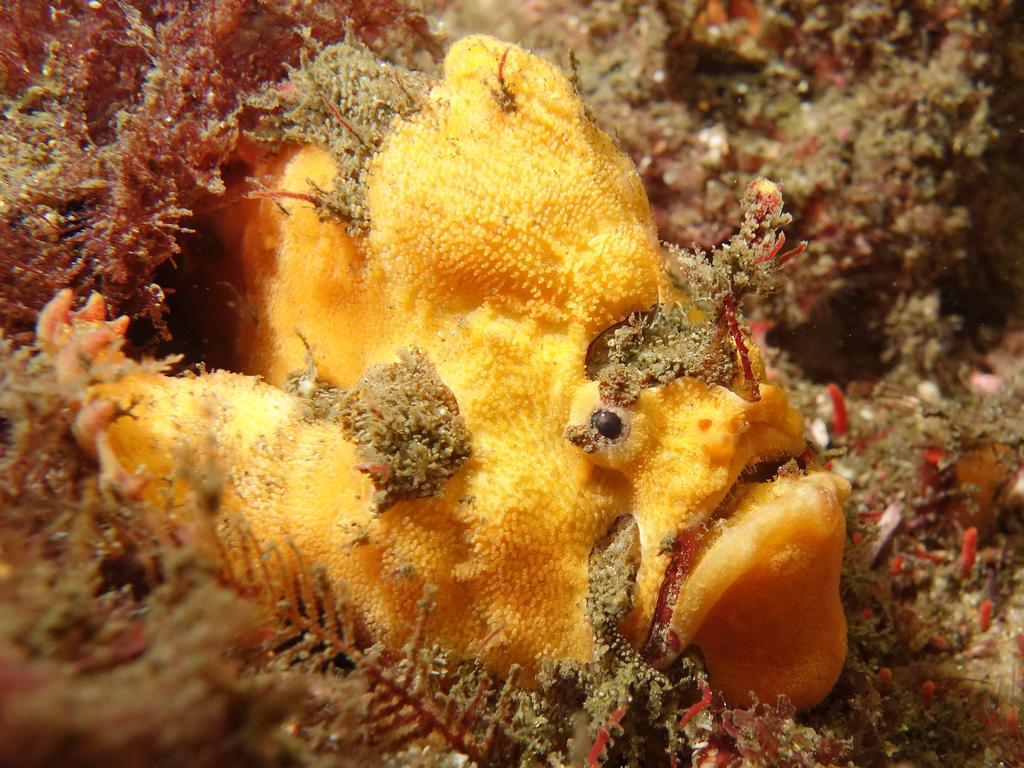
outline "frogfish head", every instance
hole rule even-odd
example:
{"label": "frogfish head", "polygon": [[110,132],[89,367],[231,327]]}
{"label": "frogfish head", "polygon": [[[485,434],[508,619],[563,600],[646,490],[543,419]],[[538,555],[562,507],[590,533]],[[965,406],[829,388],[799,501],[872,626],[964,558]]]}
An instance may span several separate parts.
{"label": "frogfish head", "polygon": [[848,482],[830,472],[808,471],[799,463],[805,450],[802,419],[778,387],[762,383],[760,400],[750,402],[722,386],[684,376],[661,386],[643,390],[631,405],[604,402],[595,381],[580,386],[570,409],[570,429],[588,426],[593,438],[582,450],[597,472],[620,474],[629,490],[623,505],[635,527],[637,560],[632,610],[620,622],[623,632],[651,664],[665,669],[691,644],[701,650],[715,685],[732,703],[750,703],[752,692],[763,701],[784,693],[798,708],[814,705],[830,691],[841,670],[846,654],[846,624],[837,589],[846,533],[842,505],[850,493]]}

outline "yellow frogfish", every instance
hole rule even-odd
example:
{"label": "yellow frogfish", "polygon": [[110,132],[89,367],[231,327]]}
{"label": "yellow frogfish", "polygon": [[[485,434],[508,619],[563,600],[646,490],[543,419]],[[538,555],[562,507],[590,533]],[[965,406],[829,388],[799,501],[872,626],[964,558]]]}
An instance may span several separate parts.
{"label": "yellow frogfish", "polygon": [[[243,516],[257,542],[293,543],[351,595],[363,632],[397,649],[411,634],[425,584],[437,588],[427,639],[503,675],[513,664],[534,675],[546,661],[589,661],[595,653],[594,557],[613,535],[625,543],[620,570],[628,576],[613,627],[653,665],[667,668],[686,648],[699,648],[714,687],[732,704],[787,696],[798,709],[815,705],[831,690],[845,661],[846,627],[838,589],[845,531],[842,507],[850,486],[835,474],[790,462],[806,452],[803,421],[780,388],[760,380],[758,399],[689,369],[645,384],[619,365],[619,379],[594,377],[594,346],[658,307],[686,306],[686,292],[667,278],[650,206],[633,165],[588,116],[570,80],[551,64],[513,45],[476,35],[455,43],[445,59],[444,73],[415,114],[397,117],[366,170],[367,232],[351,235],[343,223],[322,219],[303,194],[330,185],[335,168],[330,154],[314,146],[293,148],[265,161],[263,177],[281,196],[238,203],[223,223],[238,283],[255,321],[237,337],[238,370],[176,376],[143,369],[93,384],[84,394],[79,434],[97,450],[104,467],[146,502],[170,512],[189,495],[196,474],[179,470],[184,457],[208,452],[221,480],[221,509]],[[40,340],[59,345],[73,336],[96,351],[125,328],[100,324],[95,302],[75,318],[66,293],[40,319]],[[71,333],[77,323],[104,338]],[[699,326],[699,310],[681,312]],[[765,376],[753,350],[755,375]]]}

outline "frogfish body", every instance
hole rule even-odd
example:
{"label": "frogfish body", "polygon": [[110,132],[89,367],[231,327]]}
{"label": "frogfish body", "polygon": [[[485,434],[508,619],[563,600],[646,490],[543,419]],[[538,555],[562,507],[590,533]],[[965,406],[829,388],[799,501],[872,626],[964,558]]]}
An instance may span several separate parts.
{"label": "frogfish body", "polygon": [[[368,233],[354,236],[296,196],[243,201],[222,222],[235,276],[255,319],[236,339],[237,370],[182,377],[138,372],[91,387],[85,401],[122,407],[105,432],[103,458],[146,480],[142,498],[163,508],[181,503],[195,479],[177,469],[182,456],[206,446],[223,480],[221,507],[241,515],[259,542],[292,542],[348,590],[367,634],[394,648],[409,638],[425,583],[437,587],[428,637],[462,658],[476,658],[501,675],[514,663],[534,674],[546,660],[591,660],[596,646],[591,557],[614,528],[631,536],[628,595],[614,625],[652,663],[664,667],[689,645],[700,648],[715,686],[734,704],[786,695],[799,708],[813,706],[833,687],[846,656],[846,628],[837,587],[846,531],[841,507],[850,487],[833,473],[792,468],[755,481],[751,470],[804,454],[803,420],[778,387],[761,381],[757,401],[686,373],[618,400],[587,375],[587,351],[601,333],[631,317],[685,299],[666,277],[650,208],[634,166],[588,118],[568,78],[541,58],[488,37],[469,37],[455,44],[421,111],[396,120],[367,170]],[[297,193],[329,186],[335,169],[329,153],[308,145],[262,161],[269,188]]]}

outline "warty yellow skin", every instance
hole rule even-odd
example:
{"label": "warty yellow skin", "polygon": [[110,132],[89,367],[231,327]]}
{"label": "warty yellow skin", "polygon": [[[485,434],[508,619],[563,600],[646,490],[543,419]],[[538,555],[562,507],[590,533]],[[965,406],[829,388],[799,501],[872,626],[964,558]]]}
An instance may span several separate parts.
{"label": "warty yellow skin", "polygon": [[[225,481],[223,506],[244,516],[259,541],[293,541],[348,589],[370,634],[393,648],[409,637],[424,583],[438,587],[428,638],[502,673],[514,662],[533,674],[546,659],[590,660],[595,642],[585,606],[591,552],[619,515],[632,514],[638,526],[641,553],[633,607],[621,628],[633,645],[643,646],[669,558],[662,545],[681,529],[711,520],[747,465],[803,452],[803,423],[779,388],[763,383],[758,403],[688,377],[645,391],[629,409],[630,434],[616,449],[587,454],[564,437],[569,424],[585,424],[601,399],[583,371],[586,348],[599,332],[636,311],[679,298],[664,280],[653,218],[636,172],[607,136],[591,123],[569,81],[553,66],[512,45],[472,36],[455,44],[422,112],[397,122],[369,169],[369,234],[358,241],[296,199],[249,201],[238,206],[223,223],[240,284],[257,319],[237,340],[238,368],[263,378],[223,372],[182,378],[142,374],[92,388],[89,400],[112,399],[132,414],[113,422],[108,440],[122,466],[150,477],[146,498],[161,506],[187,492],[188,478],[176,470],[182,454],[210,447]],[[700,644],[715,683],[735,703],[787,694],[799,708],[817,703],[835,683],[845,655],[845,625],[836,587],[844,533],[841,505],[849,490],[840,478],[820,473],[735,490],[726,522],[708,522],[708,547],[684,584],[672,625],[683,644]],[[428,357],[455,396],[472,438],[472,456],[448,482],[441,497],[399,502],[377,516],[371,510],[371,480],[357,470],[355,449],[336,424],[307,419],[300,399],[279,388],[288,374],[303,367],[305,348],[297,330],[309,341],[319,375],[338,387],[352,387],[370,365],[395,361],[397,349],[416,347]],[[267,162],[268,188],[306,193],[310,182],[326,188],[335,170],[328,154],[308,146]]]}

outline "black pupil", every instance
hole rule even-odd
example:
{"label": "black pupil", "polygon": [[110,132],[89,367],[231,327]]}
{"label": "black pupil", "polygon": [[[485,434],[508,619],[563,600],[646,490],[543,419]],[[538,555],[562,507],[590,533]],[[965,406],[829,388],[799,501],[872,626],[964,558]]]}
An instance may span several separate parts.
{"label": "black pupil", "polygon": [[621,435],[623,426],[621,418],[614,412],[606,409],[602,409],[594,412],[591,417],[591,425],[599,434],[608,439],[616,439]]}

